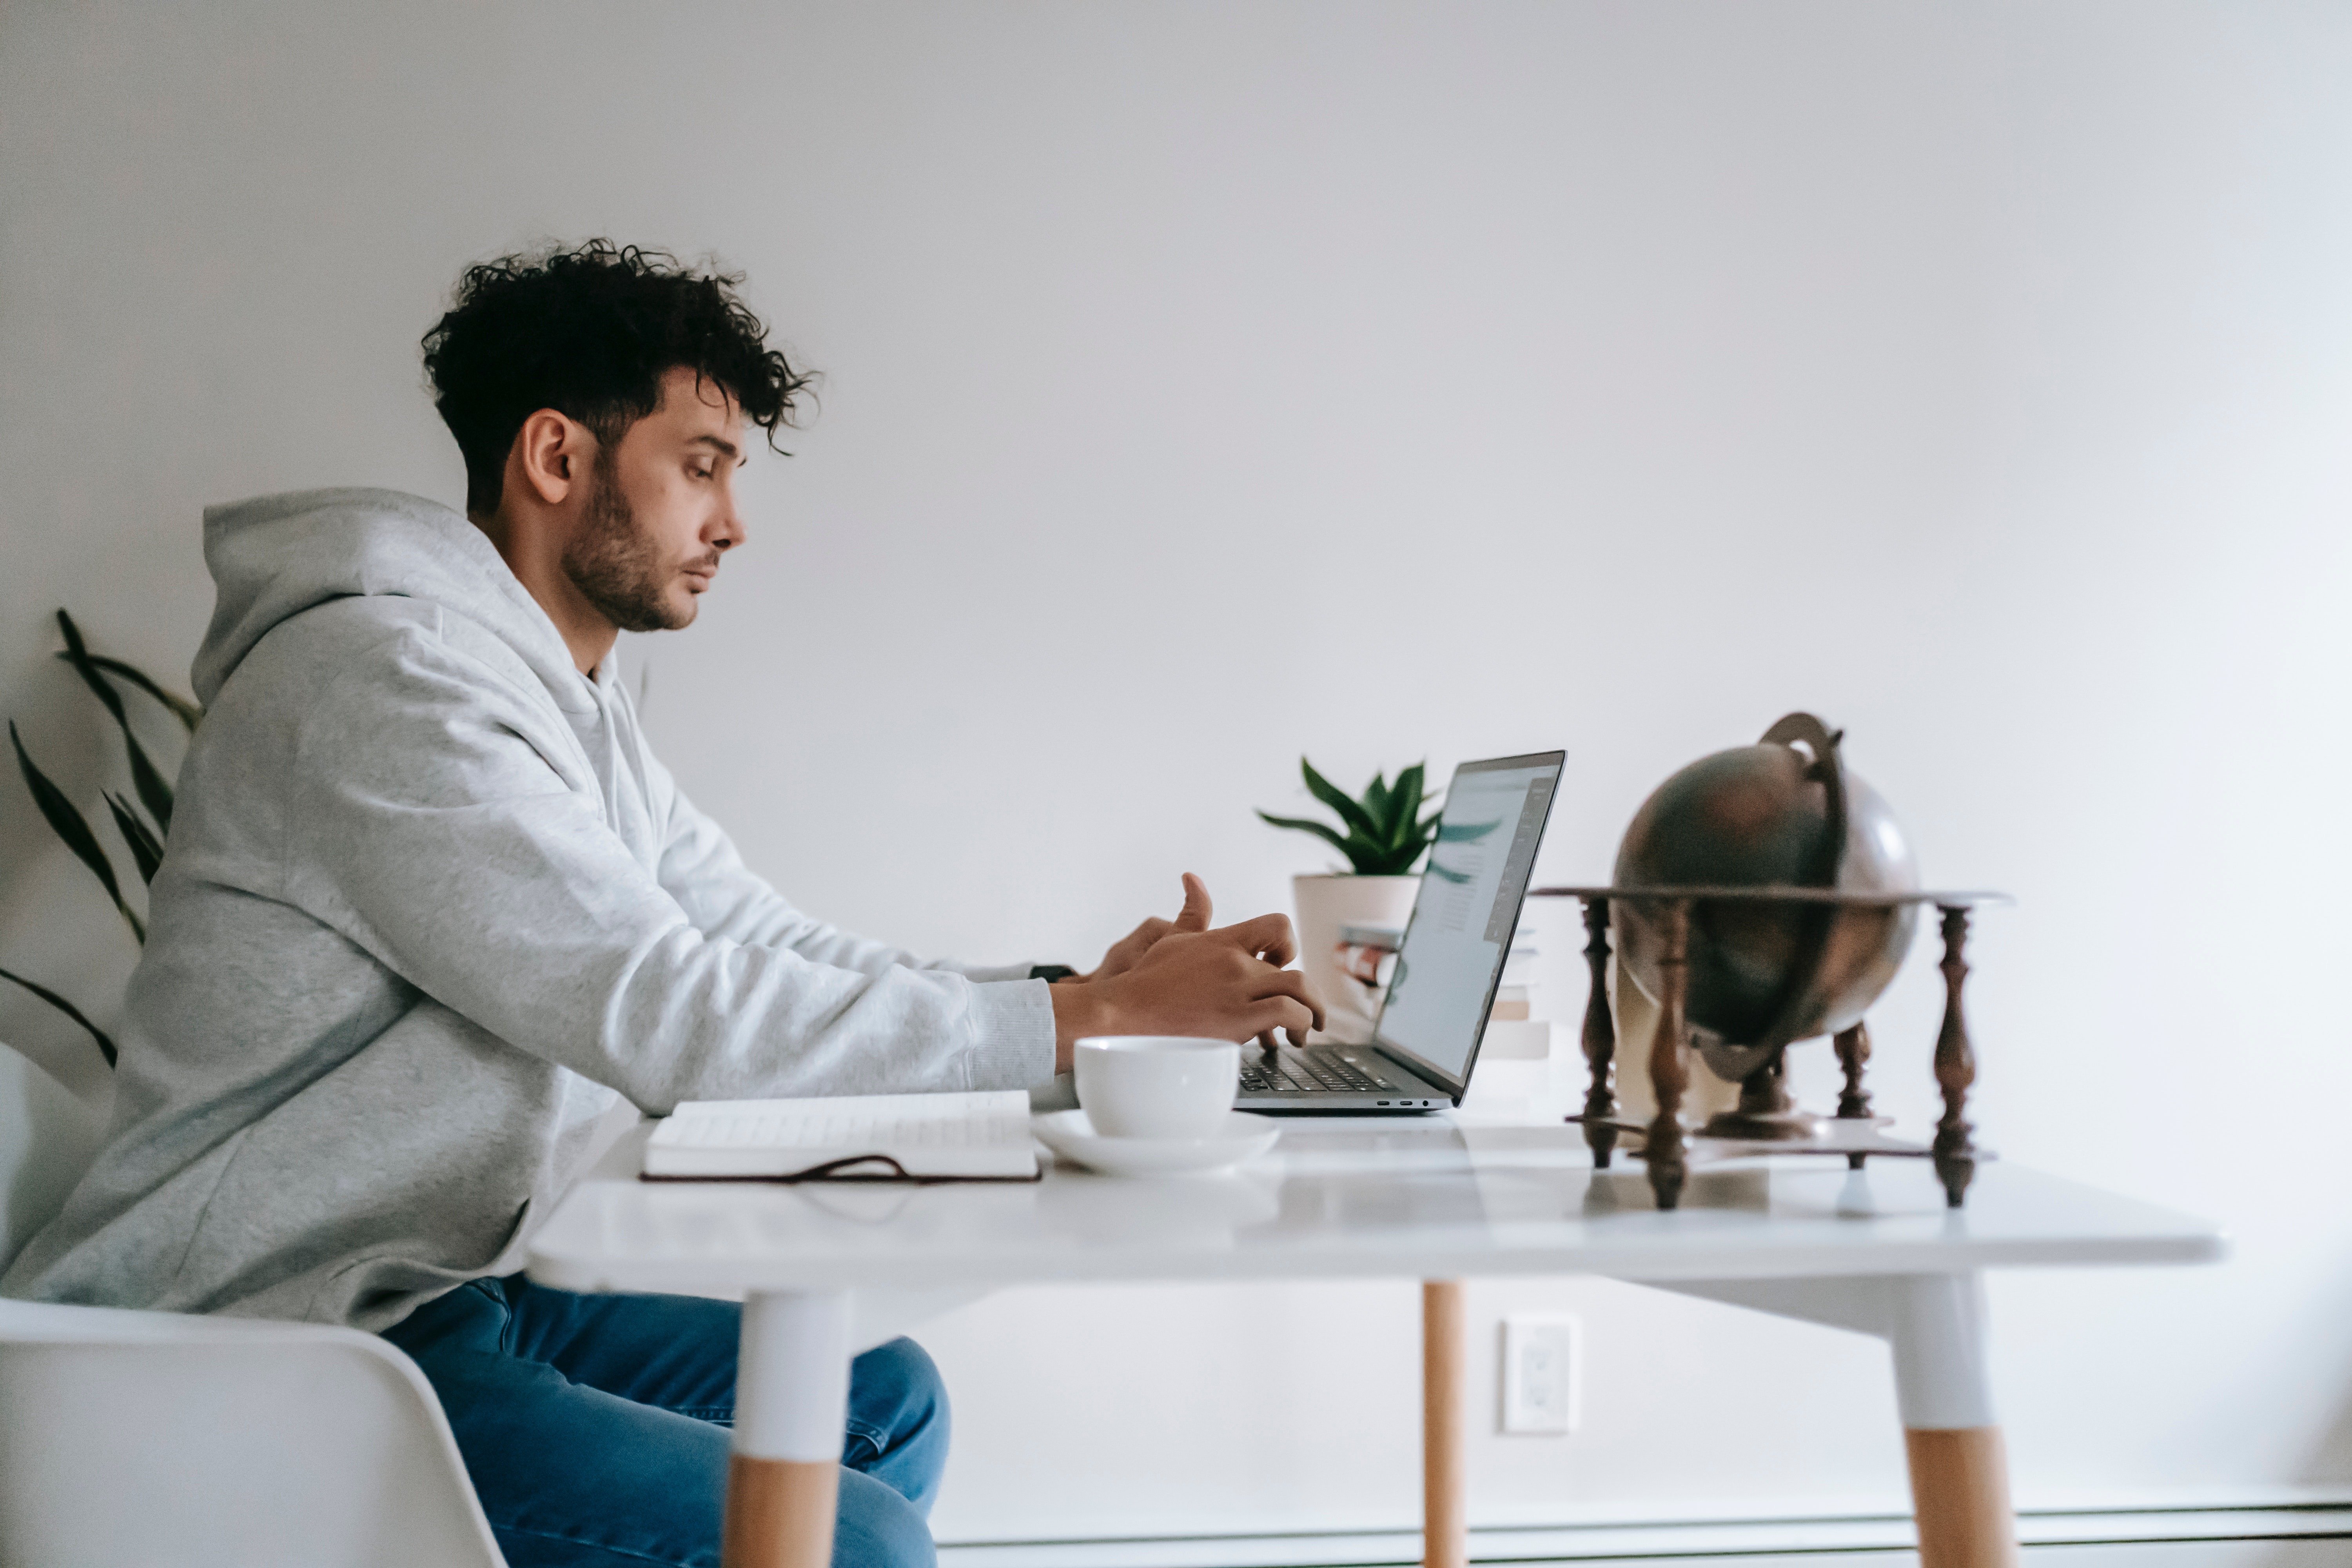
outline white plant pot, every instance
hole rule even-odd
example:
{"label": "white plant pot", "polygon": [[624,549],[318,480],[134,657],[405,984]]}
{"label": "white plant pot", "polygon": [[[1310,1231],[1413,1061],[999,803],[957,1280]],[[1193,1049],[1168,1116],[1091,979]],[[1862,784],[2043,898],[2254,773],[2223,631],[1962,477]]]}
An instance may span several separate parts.
{"label": "white plant pot", "polygon": [[1332,874],[1295,876],[1293,885],[1301,968],[1326,1009],[1326,1026],[1313,1039],[1360,1044],[1370,1038],[1378,1005],[1363,984],[1348,975],[1339,963],[1340,928],[1346,925],[1388,926],[1402,929],[1409,919],[1420,882],[1418,876],[1373,876]]}

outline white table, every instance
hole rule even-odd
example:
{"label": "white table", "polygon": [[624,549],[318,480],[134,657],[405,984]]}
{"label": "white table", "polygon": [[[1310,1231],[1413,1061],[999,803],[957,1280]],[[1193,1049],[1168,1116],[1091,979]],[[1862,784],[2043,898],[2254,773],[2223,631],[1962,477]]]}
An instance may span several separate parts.
{"label": "white table", "polygon": [[[2016,1562],[2004,1459],[1987,1387],[1979,1273],[1988,1268],[2200,1263],[2220,1257],[2222,1238],[2204,1222],[1996,1161],[1981,1167],[1964,1210],[1952,1211],[1926,1162],[1887,1161],[1853,1173],[1833,1160],[1786,1160],[1694,1172],[1678,1212],[1656,1213],[1640,1167],[1595,1173],[1576,1129],[1555,1125],[1478,1125],[1469,1120],[1292,1121],[1276,1154],[1234,1175],[1137,1183],[1055,1167],[1038,1184],[874,1185],[647,1184],[631,1179],[643,1131],[625,1140],[562,1204],[529,1249],[530,1278],[572,1291],[739,1292],[746,1299],[725,1554],[728,1568],[827,1568],[850,1356],[925,1314],[1001,1288],[1053,1282],[1601,1275],[1882,1336],[1890,1342],[1926,1568],[1972,1568]],[[1429,1287],[1431,1563],[1460,1563],[1458,1334],[1445,1321],[1459,1300],[1444,1282]]]}

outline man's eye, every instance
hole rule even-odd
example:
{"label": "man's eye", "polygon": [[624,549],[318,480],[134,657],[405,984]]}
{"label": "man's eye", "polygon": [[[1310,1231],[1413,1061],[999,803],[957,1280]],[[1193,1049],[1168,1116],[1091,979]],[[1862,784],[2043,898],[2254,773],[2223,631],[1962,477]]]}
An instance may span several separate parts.
{"label": "man's eye", "polygon": [[691,470],[694,477],[699,479],[709,480],[715,477],[715,470],[708,468],[698,468]]}

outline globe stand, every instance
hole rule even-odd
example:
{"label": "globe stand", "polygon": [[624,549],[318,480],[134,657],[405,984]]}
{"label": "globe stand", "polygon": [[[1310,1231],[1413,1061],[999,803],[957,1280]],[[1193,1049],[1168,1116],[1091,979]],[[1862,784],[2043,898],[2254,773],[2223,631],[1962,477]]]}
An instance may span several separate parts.
{"label": "globe stand", "polygon": [[[1843,1071],[1844,1084],[1836,1114],[1838,1120],[1876,1122],[1873,1113],[1872,1099],[1864,1085],[1864,1075],[1872,1051],[1866,1026],[1859,1022],[1834,1036],[1834,1047]],[[1864,1166],[1864,1156],[1849,1153],[1849,1169],[1859,1170]]]}
{"label": "globe stand", "polygon": [[1702,1136],[1762,1142],[1809,1142],[1817,1135],[1822,1118],[1800,1109],[1785,1087],[1785,1047],[1773,1051],[1766,1061],[1740,1080],[1741,1098],[1736,1110],[1717,1113],[1704,1126]]}
{"label": "globe stand", "polygon": [[[1693,1167],[1767,1155],[1842,1155],[1857,1170],[1872,1156],[1931,1160],[1950,1207],[1961,1207],[1978,1162],[1992,1155],[1977,1148],[1964,1110],[1977,1069],[1964,1016],[1965,950],[1973,909],[2011,901],[1999,893],[1848,891],[1823,888],[1662,885],[1619,887],[1557,887],[1530,889],[1529,897],[1575,897],[1582,902],[1591,986],[1581,1037],[1591,1077],[1584,1111],[1566,1120],[1581,1126],[1596,1169],[1607,1169],[1622,1136],[1634,1136],[1659,1209],[1674,1210]],[[1933,1061],[1944,1109],[1932,1142],[1924,1145],[1886,1137],[1874,1110],[1864,1078],[1873,1049],[1865,1025],[1858,1022],[1834,1037],[1845,1083],[1834,1118],[1819,1118],[1797,1110],[1785,1087],[1785,1044],[1741,1079],[1741,1104],[1691,1134],[1680,1118],[1695,1043],[1686,1016],[1690,932],[1695,909],[1716,903],[1773,903],[1869,909],[1933,904],[1941,917],[1946,1002]],[[1612,900],[1637,900],[1657,919],[1660,992],[1648,1067],[1657,1111],[1647,1124],[1620,1119],[1614,1088],[1615,1031],[1606,991]]]}

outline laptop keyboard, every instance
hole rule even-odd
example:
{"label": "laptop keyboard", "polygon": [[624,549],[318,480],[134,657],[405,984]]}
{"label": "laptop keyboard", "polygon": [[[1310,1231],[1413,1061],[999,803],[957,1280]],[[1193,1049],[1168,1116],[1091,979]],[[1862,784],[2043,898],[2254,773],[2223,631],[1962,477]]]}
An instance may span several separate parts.
{"label": "laptop keyboard", "polygon": [[1338,1056],[1293,1052],[1258,1054],[1255,1058],[1245,1051],[1240,1070],[1239,1086],[1244,1091],[1262,1093],[1297,1092],[1396,1091],[1402,1087],[1384,1078],[1368,1073]]}

